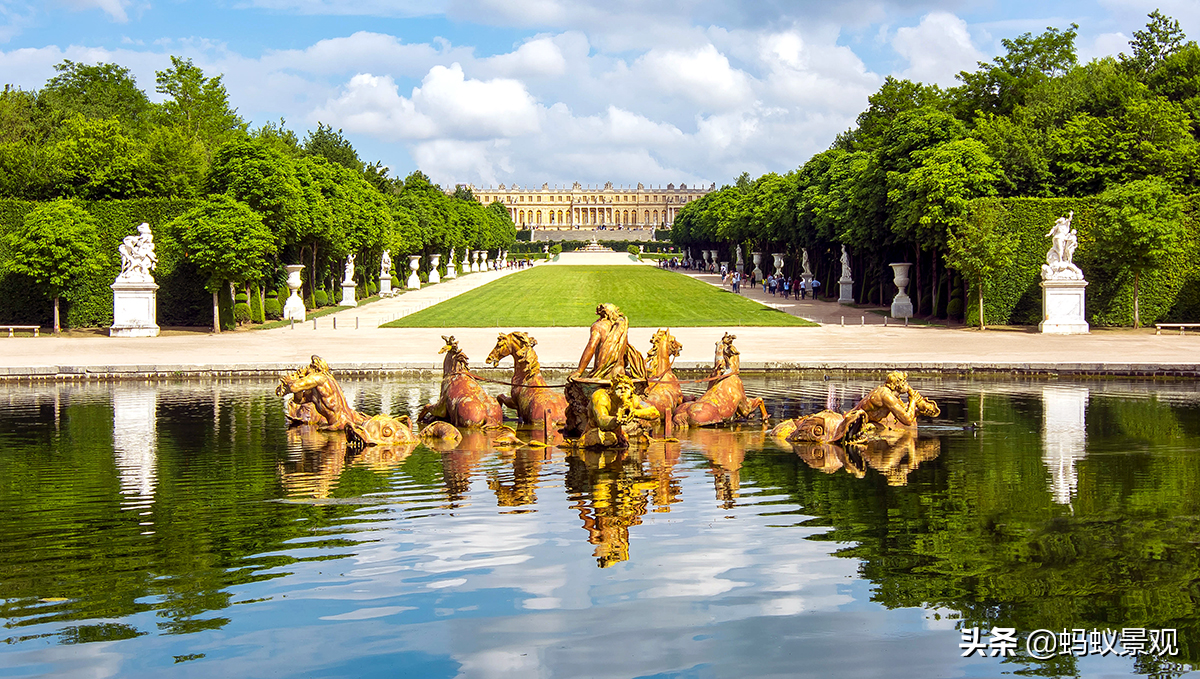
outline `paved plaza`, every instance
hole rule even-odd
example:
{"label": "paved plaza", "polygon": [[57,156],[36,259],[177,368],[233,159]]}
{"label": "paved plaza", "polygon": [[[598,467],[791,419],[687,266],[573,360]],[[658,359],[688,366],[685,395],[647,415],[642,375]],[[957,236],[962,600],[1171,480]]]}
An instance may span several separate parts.
{"label": "paved plaza", "polygon": [[[538,340],[537,351],[544,368],[573,368],[589,336],[587,327],[390,329],[377,326],[516,272],[508,270],[472,274],[353,309],[289,327],[259,331],[173,333],[155,338],[113,338],[96,336],[1,338],[0,377],[127,373],[269,372],[305,363],[315,353],[342,369],[385,370],[440,368],[441,335],[453,335],[478,369],[501,331],[526,330]],[[1200,375],[1200,333],[1181,336],[1176,332],[1155,336],[1153,329],[1093,329],[1092,334],[1076,336],[1043,335],[1030,328],[973,329],[960,327],[883,325],[883,315],[824,301],[786,300],[762,292],[761,288],[741,290],[745,296],[822,324],[818,327],[698,327],[670,329],[684,346],[676,365],[680,368],[698,368],[711,365],[715,344],[727,330],[736,335],[744,369],[863,370],[902,368],[917,371],[1015,371],[1020,372]],[[631,328],[631,343],[645,352],[655,328]],[[613,253],[609,258],[588,256],[586,264],[630,262],[627,253]],[[701,280],[719,285],[719,276],[688,273]]]}

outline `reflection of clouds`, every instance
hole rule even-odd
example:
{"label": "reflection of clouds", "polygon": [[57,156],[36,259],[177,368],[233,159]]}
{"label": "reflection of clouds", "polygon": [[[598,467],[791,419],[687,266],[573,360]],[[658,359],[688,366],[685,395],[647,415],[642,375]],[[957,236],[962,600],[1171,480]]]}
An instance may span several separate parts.
{"label": "reflection of clouds", "polygon": [[[143,515],[149,515],[154,501],[157,473],[156,457],[157,451],[156,416],[157,392],[152,388],[129,387],[122,385],[112,391],[113,427],[113,442],[115,462],[120,478],[120,492],[123,497],[122,507],[128,509],[141,509]],[[144,521],[143,525],[152,525],[151,521]]]}
{"label": "reflection of clouds", "polygon": [[1086,456],[1085,414],[1090,390],[1085,387],[1047,386],[1042,389],[1043,411],[1043,461],[1050,473],[1050,490],[1053,500],[1060,504],[1069,504],[1075,492],[1078,480],[1075,464]]}

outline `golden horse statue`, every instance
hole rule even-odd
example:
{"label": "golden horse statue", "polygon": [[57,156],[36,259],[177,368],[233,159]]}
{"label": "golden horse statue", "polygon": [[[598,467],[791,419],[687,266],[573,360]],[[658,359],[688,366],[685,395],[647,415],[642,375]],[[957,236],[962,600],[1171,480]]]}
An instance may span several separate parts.
{"label": "golden horse statue", "polygon": [[674,427],[684,429],[694,426],[716,425],[747,418],[756,410],[760,413],[764,423],[768,421],[769,417],[762,398],[748,398],[739,375],[740,362],[739,353],[732,343],[736,336],[727,333],[717,343],[714,367],[709,377],[710,381],[707,391],[698,399],[684,404],[675,414],[673,421]]}
{"label": "golden horse statue", "polygon": [[275,393],[279,396],[293,395],[287,406],[289,426],[303,424],[313,425],[324,431],[344,431],[348,442],[357,445],[398,445],[417,441],[407,415],[398,418],[383,414],[370,417],[351,408],[328,364],[318,356],[312,355],[310,364],[281,377]]}
{"label": "golden horse statue", "polygon": [[423,406],[418,417],[418,422],[445,421],[457,427],[476,427],[500,424],[504,418],[500,403],[482,389],[476,380],[468,371],[468,358],[461,350],[453,336],[441,336],[446,343],[439,352],[446,354],[444,361],[440,397],[437,402]]}
{"label": "golden horse statue", "polygon": [[563,395],[551,390],[540,373],[540,365],[535,351],[536,339],[523,332],[512,332],[505,334],[500,332],[497,343],[486,359],[487,363],[496,366],[505,357],[512,356],[514,360],[514,373],[510,396],[501,395],[497,397],[501,405],[516,410],[521,424],[541,423],[548,414],[552,423],[563,423],[566,418],[567,401]]}
{"label": "golden horse statue", "polygon": [[670,333],[668,329],[658,329],[651,338],[651,349],[648,355],[647,366],[648,386],[643,397],[650,405],[654,406],[664,418],[668,412],[674,412],[684,400],[679,380],[673,373],[673,360],[681,353],[682,345]]}

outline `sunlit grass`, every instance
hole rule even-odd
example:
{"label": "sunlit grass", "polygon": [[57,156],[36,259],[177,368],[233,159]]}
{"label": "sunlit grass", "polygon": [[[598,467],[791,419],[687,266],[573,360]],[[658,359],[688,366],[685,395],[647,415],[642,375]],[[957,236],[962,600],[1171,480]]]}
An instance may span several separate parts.
{"label": "sunlit grass", "polygon": [[742,326],[816,326],[809,322],[675,272],[647,266],[544,266],[513,274],[419,312],[388,323],[382,327],[533,327],[590,325],[596,319],[595,308],[599,302],[616,303],[635,327]]}

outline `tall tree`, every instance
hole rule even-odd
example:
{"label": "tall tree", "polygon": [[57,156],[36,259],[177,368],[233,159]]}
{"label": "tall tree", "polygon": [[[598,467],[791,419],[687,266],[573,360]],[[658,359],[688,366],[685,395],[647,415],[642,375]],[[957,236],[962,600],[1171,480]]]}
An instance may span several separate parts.
{"label": "tall tree", "polygon": [[362,171],[363,164],[350,141],[345,138],[341,129],[333,131],[332,127],[319,122],[317,130],[309,132],[304,141],[303,148],[307,154],[320,156],[331,162],[356,171]]}
{"label": "tall tree", "polygon": [[1142,75],[1151,73],[1163,64],[1164,60],[1181,49],[1185,44],[1186,37],[1180,26],[1179,22],[1156,9],[1148,14],[1149,20],[1144,30],[1134,31],[1134,37],[1129,43],[1133,55],[1120,54],[1119,58],[1123,66],[1135,73]]}
{"label": "tall tree", "polygon": [[229,105],[227,92],[222,82],[222,76],[206,77],[201,69],[193,64],[192,60],[171,56],[172,68],[156,72],[156,91],[169,97],[160,107],[165,121],[169,124],[181,126],[202,142],[211,151],[237,133],[246,131],[246,124]]}
{"label": "tall tree", "polygon": [[262,218],[246,205],[226,195],[208,196],[204,203],[176,218],[169,226],[183,249],[183,256],[194,264],[205,279],[206,289],[212,293],[214,333],[221,331],[218,296],[222,286],[257,282],[263,278],[270,254],[274,251],[275,241],[270,231],[264,226]]}
{"label": "tall tree", "polygon": [[1009,263],[1015,250],[1012,240],[1006,235],[1000,233],[996,225],[991,220],[972,215],[958,224],[956,229],[948,235],[946,261],[949,266],[961,272],[968,280],[973,281],[978,301],[978,322],[981,330],[986,329],[985,316],[985,292],[993,286],[996,274]]}
{"label": "tall tree", "polygon": [[1139,303],[1141,277],[1146,272],[1160,266],[1177,253],[1182,241],[1181,210],[1179,201],[1166,182],[1158,178],[1149,178],[1111,187],[1099,196],[1097,243],[1099,259],[1118,271],[1127,270],[1134,274],[1133,317],[1133,328],[1141,327]]}
{"label": "tall tree", "polygon": [[1014,39],[1002,39],[1006,54],[995,57],[991,63],[979,62],[977,72],[961,72],[957,77],[964,84],[951,92],[960,114],[969,117],[977,111],[1008,114],[1017,106],[1024,103],[1026,94],[1036,85],[1052,77],[1063,74],[1076,64],[1076,52],[1074,43],[1079,25],[1073,23],[1065,32],[1050,26],[1038,37],[1026,33]]}
{"label": "tall tree", "polygon": [[60,298],[70,293],[74,283],[96,272],[99,266],[94,254],[97,227],[94,217],[69,200],[57,200],[39,206],[27,214],[20,229],[6,234],[4,244],[9,256],[0,265],[6,271],[26,277],[37,287],[53,298],[54,334],[60,334]]}
{"label": "tall tree", "polygon": [[89,118],[118,118],[127,126],[138,127],[147,121],[153,106],[127,69],[116,64],[102,63],[90,65],[65,60],[53,67],[58,74],[49,79],[40,93],[41,98],[50,108],[59,112],[62,118],[68,118],[76,114],[81,114]]}

